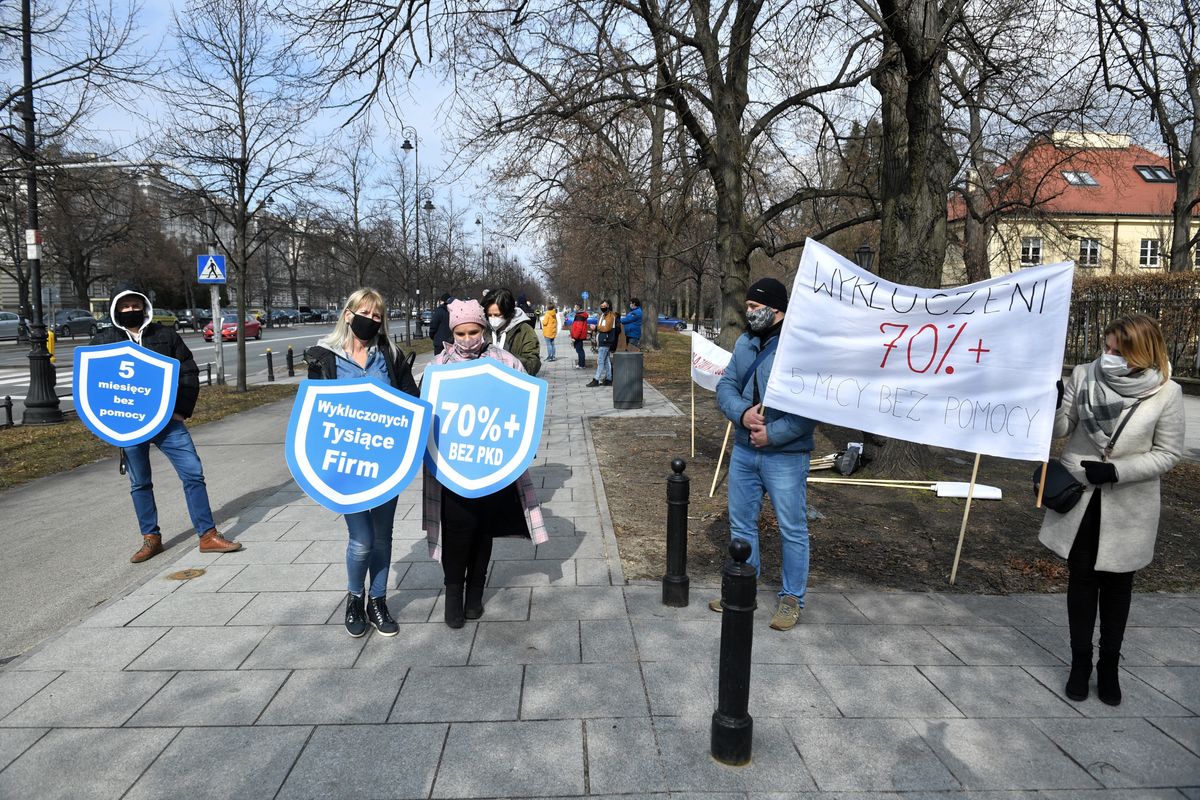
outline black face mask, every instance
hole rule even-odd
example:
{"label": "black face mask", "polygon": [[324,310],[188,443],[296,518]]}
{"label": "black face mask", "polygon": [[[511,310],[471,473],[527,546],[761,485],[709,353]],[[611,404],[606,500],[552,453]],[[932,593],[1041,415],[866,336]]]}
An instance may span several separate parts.
{"label": "black face mask", "polygon": [[131,328],[135,329],[140,328],[145,320],[145,311],[141,309],[133,310],[118,311],[115,315],[115,322],[122,327],[127,329]]}
{"label": "black face mask", "polygon": [[368,342],[374,340],[380,330],[382,325],[382,321],[377,321],[368,317],[355,313],[350,323],[351,330],[356,337],[361,341]]}
{"label": "black face mask", "polygon": [[610,311],[608,307],[601,307],[601,309],[600,309],[602,313],[606,314]]}

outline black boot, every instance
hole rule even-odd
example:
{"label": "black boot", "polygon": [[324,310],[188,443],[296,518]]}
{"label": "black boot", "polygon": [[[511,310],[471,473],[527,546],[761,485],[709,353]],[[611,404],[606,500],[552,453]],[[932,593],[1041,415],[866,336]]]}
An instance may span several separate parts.
{"label": "black boot", "polygon": [[364,606],[364,597],[348,592],[346,600],[345,625],[347,631],[353,638],[360,638],[366,633],[367,627]]}
{"label": "black boot", "polygon": [[1089,685],[1092,669],[1092,649],[1089,645],[1087,649],[1072,647],[1072,661],[1069,676],[1065,686],[1065,694],[1071,700],[1078,702],[1086,700],[1089,693]]}
{"label": "black boot", "polygon": [[481,618],[484,613],[484,606],[483,599],[484,587],[483,583],[475,584],[468,583],[466,587],[464,615],[465,619],[472,620]]}
{"label": "black boot", "polygon": [[368,620],[380,634],[386,637],[396,636],[399,629],[398,625],[391,616],[386,605],[386,598],[382,597],[378,598],[370,597],[366,608]]}
{"label": "black boot", "polygon": [[1111,706],[1121,705],[1122,697],[1118,674],[1120,653],[1101,649],[1096,666],[1097,672],[1097,696],[1104,703]]}
{"label": "black boot", "polygon": [[445,588],[445,622],[448,627],[456,629],[463,627],[465,623],[464,608],[464,593],[462,584],[448,585]]}

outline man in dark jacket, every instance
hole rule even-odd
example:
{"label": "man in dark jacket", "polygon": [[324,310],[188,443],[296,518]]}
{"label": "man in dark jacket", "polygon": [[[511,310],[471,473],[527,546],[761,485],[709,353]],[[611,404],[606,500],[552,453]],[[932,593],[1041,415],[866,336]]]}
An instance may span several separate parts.
{"label": "man in dark jacket", "polygon": [[454,298],[451,293],[444,293],[440,299],[440,303],[431,316],[429,335],[432,341],[435,355],[440,354],[446,345],[452,341],[453,335],[449,323],[448,305]]}
{"label": "man in dark jacket", "polygon": [[122,448],[130,481],[133,504],[143,538],[143,545],[129,560],[139,564],[163,551],[153,487],[149,454],[152,442],[168,458],[181,478],[190,517],[199,539],[200,552],[232,552],[242,549],[242,544],[225,539],[216,529],[208,497],[201,463],[184,420],[192,415],[199,393],[198,367],[189,349],[175,330],[153,322],[153,309],[147,295],[128,290],[116,293],[109,310],[114,325],[98,332],[91,343],[95,345],[131,341],[147,349],[179,361],[178,386],[174,413],[165,427],[151,440],[135,446]]}

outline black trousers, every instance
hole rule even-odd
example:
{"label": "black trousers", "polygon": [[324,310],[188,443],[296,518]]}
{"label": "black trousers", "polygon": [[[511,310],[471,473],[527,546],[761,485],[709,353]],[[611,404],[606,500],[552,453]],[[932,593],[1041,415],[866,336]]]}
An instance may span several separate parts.
{"label": "black trousers", "polygon": [[1067,598],[1071,645],[1073,651],[1090,653],[1097,612],[1100,620],[1100,656],[1114,657],[1120,652],[1130,607],[1134,572],[1115,573],[1095,570],[1098,549],[1100,526],[1100,503],[1102,488],[1098,488],[1093,492],[1068,558],[1069,579]]}
{"label": "black trousers", "polygon": [[577,355],[579,368],[584,368],[586,365],[583,340],[574,339],[573,342],[573,346]]}
{"label": "black trousers", "polygon": [[463,584],[482,585],[486,579],[487,567],[491,557],[493,537],[498,509],[498,495],[491,495],[480,498],[465,498],[442,486],[441,540],[444,581],[446,586]]}

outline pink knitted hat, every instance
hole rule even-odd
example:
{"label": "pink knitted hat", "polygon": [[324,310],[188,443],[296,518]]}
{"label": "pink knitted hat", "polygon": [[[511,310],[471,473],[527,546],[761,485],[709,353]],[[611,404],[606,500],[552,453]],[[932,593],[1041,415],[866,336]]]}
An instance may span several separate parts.
{"label": "pink knitted hat", "polygon": [[459,300],[453,301],[448,305],[449,323],[451,330],[462,324],[474,323],[486,329],[486,320],[483,308],[478,300]]}

